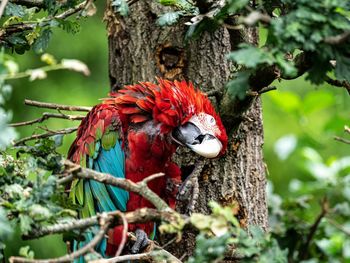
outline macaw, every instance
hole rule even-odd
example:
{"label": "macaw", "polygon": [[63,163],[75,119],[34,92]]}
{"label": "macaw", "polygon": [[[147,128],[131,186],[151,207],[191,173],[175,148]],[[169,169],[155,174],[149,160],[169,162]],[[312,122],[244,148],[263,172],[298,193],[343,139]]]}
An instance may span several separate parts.
{"label": "macaw", "polygon": [[[181,182],[181,172],[179,167],[170,160],[178,145],[188,147],[197,154],[209,158],[217,157],[225,152],[228,140],[227,135],[221,120],[207,96],[197,89],[189,82],[158,79],[158,83],[143,82],[133,85],[126,86],[116,92],[109,93],[110,97],[92,109],[82,121],[78,129],[76,138],[69,151],[68,156],[72,161],[88,168],[120,178],[125,178],[138,182],[155,173],[163,172],[165,176],[156,179],[148,183],[149,188],[166,201],[173,208],[175,204],[176,193],[170,193],[166,189],[167,179],[178,186]],[[118,210],[123,211],[131,211],[144,207],[153,207],[149,201],[134,193],[112,186],[86,179],[77,179],[71,184],[70,195],[74,204],[80,205],[79,217],[84,218],[92,216],[98,213]],[[104,256],[114,255],[122,238],[122,227],[118,226],[108,232],[109,237],[102,241],[95,249]],[[155,226],[153,222],[142,224],[129,224],[128,231],[134,231],[140,241],[136,243],[145,245],[149,235],[154,234]],[[93,238],[93,232],[88,232],[85,237],[85,241],[75,242],[74,249],[77,249]],[[135,253],[143,247],[133,247],[131,251]]]}

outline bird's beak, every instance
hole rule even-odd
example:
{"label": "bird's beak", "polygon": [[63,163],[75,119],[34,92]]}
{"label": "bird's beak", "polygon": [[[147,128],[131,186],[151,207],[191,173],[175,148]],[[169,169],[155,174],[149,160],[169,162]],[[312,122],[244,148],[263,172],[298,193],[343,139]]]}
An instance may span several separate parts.
{"label": "bird's beak", "polygon": [[189,147],[191,150],[200,155],[207,158],[214,158],[218,156],[222,149],[222,145],[220,141],[214,136],[208,133],[201,131],[194,123],[188,122],[183,125],[174,129],[172,133],[172,139],[179,144],[185,146]]}

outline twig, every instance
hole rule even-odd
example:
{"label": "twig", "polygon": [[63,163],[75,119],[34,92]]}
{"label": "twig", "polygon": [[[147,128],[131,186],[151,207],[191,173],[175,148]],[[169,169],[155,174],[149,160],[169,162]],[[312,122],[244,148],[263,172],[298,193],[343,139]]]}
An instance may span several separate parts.
{"label": "twig", "polygon": [[124,248],[126,242],[128,227],[128,223],[126,219],[126,218],[122,212],[118,211],[116,211],[117,215],[122,219],[123,225],[122,238],[117,251],[116,252],[115,256],[117,257],[118,256],[121,254]]}
{"label": "twig", "polygon": [[[117,178],[110,175],[98,172],[91,169],[80,167],[80,170],[75,171],[73,174],[76,178],[87,179],[92,179],[99,182],[116,186],[121,188],[125,190],[134,192],[140,195],[152,203],[158,210],[163,211],[169,211],[173,210],[166,204],[166,202],[162,199],[150,189],[148,188],[147,183],[151,180],[164,176],[164,174],[160,173],[154,174],[148,177],[141,181],[136,183],[130,180],[122,178]],[[78,167],[80,166],[68,160],[65,160],[65,165],[70,168],[73,167]]]}
{"label": "twig", "polygon": [[344,80],[345,81],[342,81],[330,78],[331,77],[326,76],[325,81],[329,84],[336,87],[345,88],[349,94],[350,96],[350,83]]}
{"label": "twig", "polygon": [[14,146],[17,146],[23,144],[28,141],[33,140],[39,139],[46,138],[56,135],[65,134],[69,134],[74,132],[79,128],[75,127],[70,127],[72,128],[67,128],[59,130],[54,131],[50,131],[46,133],[40,134],[35,134],[31,136],[23,138],[14,142],[13,143]]}
{"label": "twig", "polygon": [[339,141],[346,144],[350,144],[350,140],[348,140],[338,136],[336,136],[333,138],[337,141]]}
{"label": "twig", "polygon": [[328,217],[326,217],[326,220],[335,227],[342,232],[347,235],[350,236],[350,231],[344,228],[344,227],[334,220]]}
{"label": "twig", "polygon": [[[181,261],[176,257],[172,254],[163,248],[166,246],[159,246],[159,244],[153,240],[149,239],[148,240],[148,248],[149,246],[151,251],[152,250],[156,249],[156,251],[161,253],[166,256],[169,261],[175,263],[181,263]],[[131,240],[136,241],[137,239],[134,233],[128,233],[128,236]],[[176,238],[175,238],[170,241],[172,241],[176,240]]]}
{"label": "twig", "polygon": [[328,37],[324,39],[324,42],[331,45],[336,45],[341,44],[347,40],[350,36],[350,31],[346,31],[341,34],[334,36]]}
{"label": "twig", "polygon": [[350,134],[350,128],[348,126],[344,126],[344,130],[345,132]]}
{"label": "twig", "polygon": [[120,256],[108,259],[101,259],[90,261],[90,263],[109,263],[122,262],[133,261],[144,260],[148,260],[152,259],[152,255],[150,254],[153,252],[146,252],[148,253],[144,253],[127,255]]}
{"label": "twig", "polygon": [[106,213],[105,213],[101,215],[100,222],[100,230],[88,244],[72,253],[58,258],[46,259],[28,259],[20,257],[10,257],[9,262],[12,263],[53,263],[70,262],[76,258],[77,258],[87,253],[95,247],[104,237],[111,223],[111,221],[109,217],[108,217]]}
{"label": "twig", "polygon": [[4,12],[6,6],[8,2],[8,0],[1,0],[0,7],[0,18],[1,18]]}
{"label": "twig", "polygon": [[[31,30],[38,26],[38,25],[42,27],[48,24],[54,19],[65,19],[70,16],[84,9],[89,0],[87,0],[66,11],[62,13],[39,22],[34,22],[22,23],[12,24],[7,27],[3,28],[2,29],[0,37],[0,42],[6,41],[6,38],[10,36],[15,33],[24,31]],[[3,0],[0,5],[0,9],[3,2],[7,2],[9,0]]]}
{"label": "twig", "polygon": [[255,11],[251,11],[249,15],[244,18],[243,19],[243,23],[249,26],[253,26],[254,25],[258,22],[262,22],[266,24],[270,24],[272,19],[269,15],[261,13],[262,12]]}
{"label": "twig", "polygon": [[[182,263],[182,261],[177,258],[169,252],[164,249],[158,245],[152,240],[148,239],[149,244],[152,248],[149,252],[131,255],[129,255],[119,256],[107,259],[100,259],[89,262],[92,263],[111,263],[129,261],[150,260],[154,258],[159,254],[163,255],[168,259],[167,262],[178,263]],[[136,238],[133,234],[129,233],[128,236],[132,238],[131,239],[135,240]]]}
{"label": "twig", "polygon": [[273,90],[277,90],[277,87],[273,86],[267,86],[269,87],[262,88],[259,92],[259,94],[262,94]]}
{"label": "twig", "polygon": [[24,104],[26,105],[33,106],[41,108],[45,108],[52,109],[70,111],[83,111],[87,112],[91,110],[93,108],[91,107],[81,106],[67,105],[52,103],[43,102],[25,99]]}
{"label": "twig", "polygon": [[73,120],[80,120],[84,119],[85,116],[77,115],[69,115],[61,113],[54,113],[44,112],[41,117],[33,120],[10,124],[9,126],[13,127],[17,127],[22,126],[31,125],[35,123],[42,123],[42,122],[51,118],[55,118]]}
{"label": "twig", "polygon": [[329,210],[329,205],[328,201],[326,197],[325,196],[321,202],[321,211],[319,215],[317,217],[315,221],[311,227],[305,243],[301,245],[299,255],[299,259],[302,260],[307,258],[309,251],[309,246],[311,242],[322,219],[323,218],[326,216]]}
{"label": "twig", "polygon": [[[27,235],[23,235],[22,238],[26,240],[39,238],[47,235],[58,234],[68,232],[72,230],[81,229],[85,229],[92,226],[97,225],[100,219],[101,214],[83,219],[77,219],[62,223],[57,223],[53,225],[36,228],[32,229]],[[130,212],[122,213],[128,223],[144,223],[146,222],[160,220],[168,222],[172,221],[176,216],[174,211],[159,211],[155,209],[149,208],[142,208]],[[121,215],[119,211],[107,212],[106,215],[113,218],[112,226],[122,225],[123,221]]]}
{"label": "twig", "polygon": [[69,9],[66,11],[54,17],[57,19],[65,19],[70,16],[84,9],[86,5],[88,2],[88,0],[85,1],[77,5],[73,8]]}

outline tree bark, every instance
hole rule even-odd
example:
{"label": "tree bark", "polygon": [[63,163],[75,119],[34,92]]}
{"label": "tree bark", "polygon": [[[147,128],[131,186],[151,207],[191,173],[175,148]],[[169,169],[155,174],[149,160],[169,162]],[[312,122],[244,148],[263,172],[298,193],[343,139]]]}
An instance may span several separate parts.
{"label": "tree bark", "polygon": [[[139,0],[130,7],[130,14],[126,17],[120,17],[108,6],[105,15],[107,25],[109,41],[109,69],[111,89],[116,90],[126,84],[135,83],[139,81],[154,81],[156,76],[171,79],[179,79],[184,78],[191,81],[204,92],[220,90],[210,97],[222,113],[226,110],[218,105],[226,105],[227,101],[222,104],[222,96],[217,95],[225,93],[224,88],[231,74],[232,64],[224,57],[242,41],[248,41],[255,44],[257,38],[255,30],[229,32],[224,26],[211,33],[205,32],[197,39],[184,43],[184,36],[187,28],[182,20],[174,26],[162,28],[156,24],[157,17],[167,9],[153,1]],[[265,189],[266,184],[265,171],[262,152],[263,134],[261,103],[260,99],[252,98],[245,106],[247,110],[242,114],[238,114],[239,118],[231,117],[232,113],[224,114],[223,118],[230,140],[227,153],[225,157],[207,162],[199,178],[200,189],[198,201],[195,208],[195,212],[209,213],[208,202],[213,200],[225,205],[235,202],[239,205],[238,217],[242,226],[258,225],[267,230],[267,209]],[[171,252],[178,256],[192,254],[195,242],[193,233],[185,233],[183,240]],[[183,167],[188,167],[194,164],[196,159],[189,151],[184,150],[174,158]],[[228,103],[236,103],[234,100]]]}

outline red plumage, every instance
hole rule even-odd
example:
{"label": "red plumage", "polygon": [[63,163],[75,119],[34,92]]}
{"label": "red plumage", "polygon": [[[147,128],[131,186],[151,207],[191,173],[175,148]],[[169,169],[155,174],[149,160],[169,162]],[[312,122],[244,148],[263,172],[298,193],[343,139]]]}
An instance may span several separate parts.
{"label": "red plumage", "polygon": [[[125,165],[125,177],[135,182],[140,181],[152,174],[160,172],[165,172],[165,176],[149,182],[149,187],[173,207],[175,206],[175,193],[167,193],[166,188],[166,180],[171,180],[178,185],[182,181],[179,167],[171,161],[171,157],[175,151],[177,146],[172,139],[170,134],[173,129],[187,122],[194,115],[203,112],[215,117],[217,128],[214,135],[219,139],[223,147],[221,153],[225,152],[227,144],[227,135],[220,119],[206,95],[194,88],[192,84],[185,81],[170,81],[158,79],[158,84],[147,82],[140,82],[139,84],[126,86],[119,91],[110,93],[110,98],[105,99],[103,103],[94,107],[82,122],[78,130],[76,139],[69,152],[69,156],[75,163],[81,163],[85,155],[89,155],[89,146],[108,130],[118,131],[123,143],[126,158]],[[126,210],[131,211],[143,207],[153,207],[147,200],[134,193],[130,193]],[[113,254],[120,239],[121,228],[117,227],[110,238],[108,252]],[[129,232],[141,227],[148,235],[153,229],[153,223],[129,225]]]}

